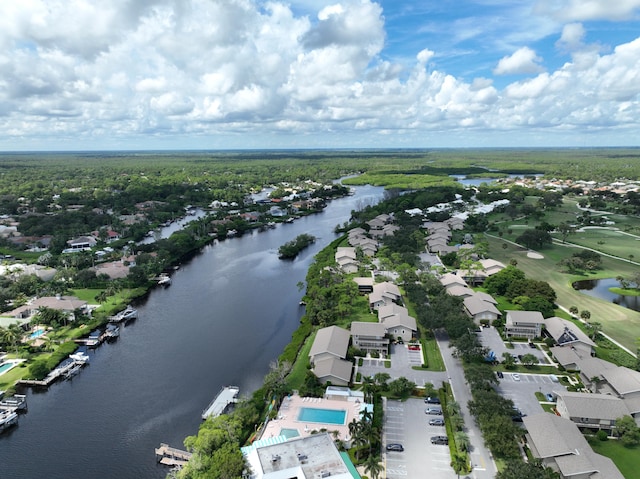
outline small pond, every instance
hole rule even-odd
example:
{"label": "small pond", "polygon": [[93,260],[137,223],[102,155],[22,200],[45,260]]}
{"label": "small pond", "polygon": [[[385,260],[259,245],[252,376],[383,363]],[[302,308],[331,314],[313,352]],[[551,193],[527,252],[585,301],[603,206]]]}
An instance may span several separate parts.
{"label": "small pond", "polygon": [[640,311],[640,296],[623,296],[609,291],[609,288],[616,287],[620,287],[620,283],[614,278],[605,278],[607,279],[585,280],[577,281],[572,284],[573,288],[584,294],[609,301],[613,303],[636,311]]}

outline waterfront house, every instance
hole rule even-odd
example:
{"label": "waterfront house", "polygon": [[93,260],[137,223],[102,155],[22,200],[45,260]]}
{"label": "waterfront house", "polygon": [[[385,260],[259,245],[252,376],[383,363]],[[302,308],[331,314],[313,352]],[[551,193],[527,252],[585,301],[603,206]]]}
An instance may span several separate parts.
{"label": "waterfront house", "polygon": [[336,385],[346,385],[350,383],[353,364],[349,361],[345,360],[351,336],[349,331],[336,326],[331,326],[318,330],[309,354],[310,362],[314,373],[323,384],[329,382]]}
{"label": "waterfront house", "polygon": [[322,359],[332,357],[344,359],[346,356],[351,334],[348,330],[335,326],[328,327],[319,329],[317,332],[309,354],[310,359],[312,364]]}
{"label": "waterfront house", "polygon": [[532,339],[541,336],[542,328],[545,323],[543,316],[539,311],[525,311],[507,310],[506,314],[505,335],[508,337],[516,337]]}

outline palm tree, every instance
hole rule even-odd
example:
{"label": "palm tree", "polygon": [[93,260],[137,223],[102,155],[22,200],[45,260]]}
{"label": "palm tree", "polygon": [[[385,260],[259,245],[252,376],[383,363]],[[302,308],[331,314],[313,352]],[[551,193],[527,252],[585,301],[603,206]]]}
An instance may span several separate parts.
{"label": "palm tree", "polygon": [[0,328],[0,339],[2,342],[14,347],[15,348],[15,352],[17,355],[18,350],[17,346],[21,339],[24,333],[22,329],[18,324],[19,323],[15,323],[10,325],[6,328]]}
{"label": "palm tree", "polygon": [[446,406],[446,410],[449,415],[459,414],[460,410],[460,406],[459,403],[454,400],[455,401],[449,401]]}
{"label": "palm tree", "polygon": [[458,449],[463,451],[468,452],[468,451],[470,447],[470,442],[469,438],[467,434],[461,431],[459,431],[454,434],[454,438],[456,445]]}
{"label": "palm tree", "polygon": [[378,479],[384,470],[384,467],[379,456],[369,455],[369,456],[364,463],[364,470],[370,475],[372,479]]}
{"label": "palm tree", "polygon": [[468,471],[468,465],[466,453],[465,455],[460,454],[456,454],[452,456],[450,464],[459,479],[461,473],[464,473]]}
{"label": "palm tree", "polygon": [[464,420],[461,415],[457,414],[456,414],[449,416],[449,422],[451,426],[454,431],[461,431],[464,427]]}
{"label": "palm tree", "polygon": [[372,377],[364,377],[363,382],[362,389],[364,394],[364,398],[365,402],[371,404],[373,401],[373,396],[377,389],[375,381]]}

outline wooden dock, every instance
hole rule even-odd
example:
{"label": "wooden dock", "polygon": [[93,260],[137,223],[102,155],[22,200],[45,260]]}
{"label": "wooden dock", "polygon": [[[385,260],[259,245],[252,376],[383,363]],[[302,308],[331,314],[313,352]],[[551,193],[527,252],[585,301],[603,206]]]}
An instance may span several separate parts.
{"label": "wooden dock", "polygon": [[57,368],[53,370],[42,380],[25,380],[23,379],[18,381],[17,384],[26,386],[43,387],[47,387],[49,386],[58,379],[63,376],[75,366],[81,362],[73,360],[64,360]]}
{"label": "wooden dock", "polygon": [[209,417],[216,417],[224,413],[227,408],[230,404],[237,403],[239,392],[239,387],[235,386],[228,386],[222,388],[215,398],[203,412],[202,417],[203,420]]}
{"label": "wooden dock", "polygon": [[155,449],[156,461],[164,465],[176,467],[182,467],[189,461],[192,456],[192,453],[186,451],[171,447],[169,445],[162,443],[159,447]]}

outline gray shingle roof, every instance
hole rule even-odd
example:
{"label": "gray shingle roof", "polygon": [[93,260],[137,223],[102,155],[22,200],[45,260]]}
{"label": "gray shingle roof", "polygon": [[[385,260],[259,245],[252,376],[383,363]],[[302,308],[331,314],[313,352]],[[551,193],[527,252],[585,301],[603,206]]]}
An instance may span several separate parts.
{"label": "gray shingle roof", "polygon": [[595,347],[595,343],[576,325],[570,321],[555,316],[545,319],[545,328],[558,344],[562,345],[569,344],[576,342],[581,342],[590,346]]}
{"label": "gray shingle roof", "polygon": [[583,474],[590,479],[625,479],[611,460],[594,452],[575,424],[571,421],[549,413],[543,413],[524,417],[523,422],[528,432],[528,439],[534,456],[541,458],[553,458],[557,465],[563,477],[570,477]]}
{"label": "gray shingle roof", "polygon": [[603,394],[595,394],[563,391],[559,391],[555,393],[564,403],[570,417],[574,417],[596,419],[609,421],[614,420],[630,413],[623,400],[614,396]]}
{"label": "gray shingle roof", "polygon": [[344,358],[346,355],[350,338],[350,332],[345,329],[335,326],[329,326],[331,327],[322,328],[318,330],[309,354],[311,358],[322,353],[329,353],[337,357]]}

